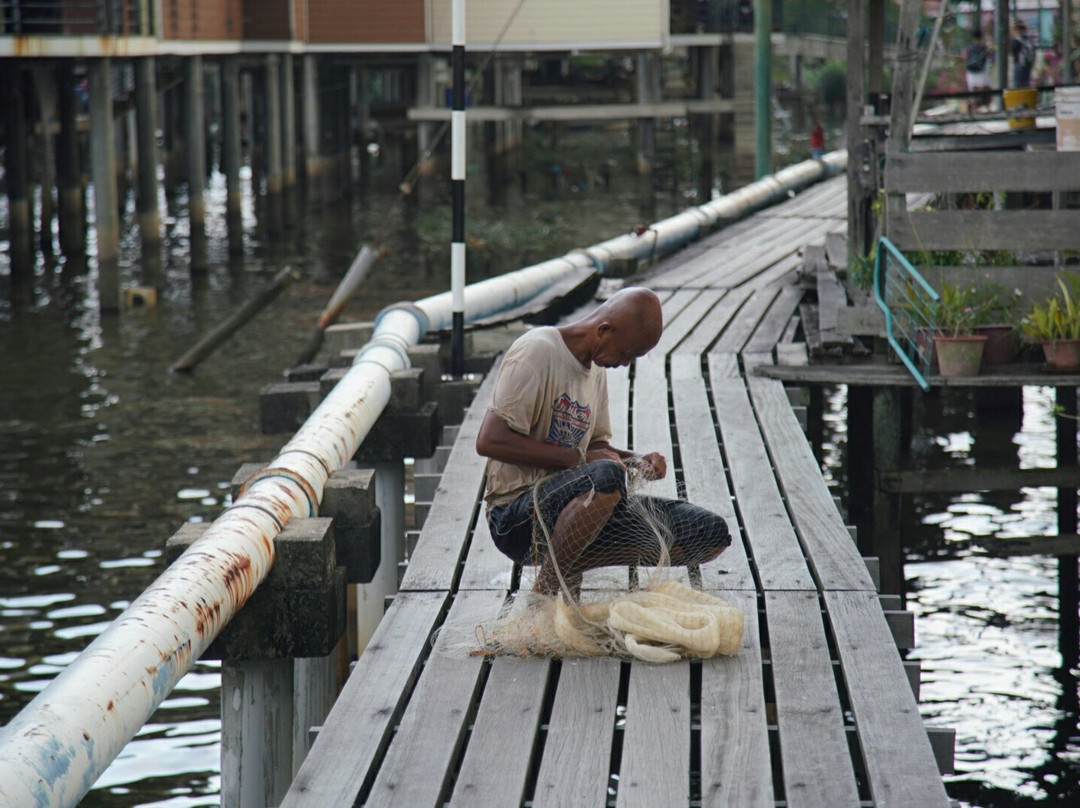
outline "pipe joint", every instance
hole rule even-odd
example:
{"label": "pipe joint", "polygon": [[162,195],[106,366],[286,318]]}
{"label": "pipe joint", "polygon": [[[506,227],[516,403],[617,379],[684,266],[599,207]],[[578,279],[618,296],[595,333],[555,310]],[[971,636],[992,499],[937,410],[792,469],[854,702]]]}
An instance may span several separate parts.
{"label": "pipe joint", "polygon": [[308,502],[309,511],[308,516],[314,517],[318,516],[319,499],[314,486],[305,478],[293,470],[282,467],[268,467],[257,472],[249,477],[240,485],[236,499],[239,506],[241,497],[259,480],[271,478],[282,478],[294,483],[300,488]]}
{"label": "pipe joint", "polygon": [[381,310],[376,316],[375,323],[375,329],[377,332],[380,322],[384,316],[393,311],[401,310],[409,313],[415,318],[419,326],[419,332],[418,341],[422,340],[427,331],[430,329],[430,321],[423,309],[411,302],[402,301],[390,305]]}

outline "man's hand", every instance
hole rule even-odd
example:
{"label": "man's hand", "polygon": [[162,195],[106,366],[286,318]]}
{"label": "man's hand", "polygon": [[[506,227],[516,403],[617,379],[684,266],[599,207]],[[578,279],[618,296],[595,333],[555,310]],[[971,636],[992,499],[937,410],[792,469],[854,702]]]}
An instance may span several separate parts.
{"label": "man's hand", "polygon": [[667,468],[665,457],[661,453],[654,452],[641,456],[635,456],[624,458],[624,462],[628,469],[635,471],[647,480],[655,480],[662,479],[666,476]]}
{"label": "man's hand", "polygon": [[623,459],[616,451],[605,444],[600,445],[593,445],[588,448],[586,452],[586,462],[591,462],[603,460],[613,460],[621,463]]}

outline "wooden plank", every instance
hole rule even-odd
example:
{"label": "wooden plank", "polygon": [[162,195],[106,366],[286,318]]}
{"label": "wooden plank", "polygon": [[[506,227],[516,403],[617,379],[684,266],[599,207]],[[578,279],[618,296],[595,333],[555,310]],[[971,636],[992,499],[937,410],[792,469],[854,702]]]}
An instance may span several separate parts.
{"label": "wooden plank", "polygon": [[[916,381],[903,365],[879,364],[832,364],[818,363],[805,367],[764,366],[755,369],[755,374],[763,377],[805,384],[916,387]],[[932,375],[928,380],[933,387],[1015,387],[1027,385],[1073,387],[1080,386],[1080,374],[1060,374],[1043,372],[1036,363],[1019,363],[1010,365],[984,365],[978,376],[946,377]]]}
{"label": "wooden plank", "polygon": [[671,353],[683,338],[692,332],[701,320],[724,295],[726,290],[718,289],[707,289],[701,291],[690,305],[686,306],[677,317],[665,325],[663,334],[657,346],[653,349],[652,353],[665,354]]}
{"label": "wooden plank", "polygon": [[659,666],[636,662],[631,666],[616,808],[685,808],[689,802],[691,713],[690,694],[690,662],[682,661]]}
{"label": "wooden plank", "polygon": [[644,484],[639,493],[673,499],[678,497],[674,471],[667,381],[664,356],[652,353],[635,361],[635,375],[633,391],[633,450],[640,453],[657,451],[664,455],[671,467],[665,478]]}
{"label": "wooden plank", "polygon": [[709,354],[720,353],[739,353],[766,312],[779,291],[777,287],[771,286],[756,290],[744,306],[740,310],[738,318],[731,322],[722,335],[709,350]]}
{"label": "wooden plank", "polygon": [[392,729],[402,711],[407,693],[415,679],[424,655],[429,647],[428,640],[449,599],[445,592],[416,592],[397,595],[349,677],[282,803],[282,808],[321,808],[356,804],[361,792],[374,776],[373,767],[389,741]]}
{"label": "wooden plank", "polygon": [[[955,286],[970,284],[978,286],[993,284],[1001,285],[1009,295],[1019,292],[1017,310],[1023,310],[1035,299],[1060,293],[1057,279],[1061,268],[1050,266],[968,266],[940,267],[919,265],[918,269],[932,286],[938,289],[946,282]],[[920,255],[912,254],[917,264]]]}
{"label": "wooden plank", "polygon": [[[786,805],[792,808],[857,808],[859,797],[845,730],[843,717],[816,592],[766,592],[764,597],[771,658]],[[897,801],[883,804],[916,806],[921,803]]]}
{"label": "wooden plank", "polygon": [[826,611],[832,628],[854,718],[870,791],[876,805],[907,805],[945,808],[950,804],[924,727],[905,672],[875,595],[867,592],[825,592]]}
{"label": "wooden plank", "polygon": [[551,665],[549,659],[501,657],[494,660],[462,762],[450,804],[455,808],[480,808],[484,806],[521,805],[525,798],[525,788],[533,763]]}
{"label": "wooden plank", "polygon": [[487,460],[476,453],[475,440],[492,394],[498,366],[492,368],[478,390],[460,428],[447,462],[448,474],[444,474],[424,523],[423,528],[400,587],[402,591],[450,591],[475,518],[483,519],[482,507],[478,506]]}
{"label": "wooden plank", "polygon": [[454,765],[481,680],[484,657],[469,654],[469,645],[473,640],[473,626],[498,614],[506,593],[502,591],[463,592],[457,595],[431,655],[425,666],[372,786],[365,805],[371,808],[426,808],[437,808],[444,803],[454,772]]}
{"label": "wooden plank", "polygon": [[826,235],[825,244],[826,253],[829,266],[839,271],[846,272],[847,268],[847,241],[846,234],[833,232]]}
{"label": "wooden plank", "polygon": [[1031,210],[965,211],[920,211],[888,212],[888,236],[900,250],[936,250],[940,249],[1034,251],[1080,249],[1080,210]]}
{"label": "wooden plank", "polygon": [[735,657],[710,659],[702,661],[701,708],[701,808],[774,808],[774,796],[771,755],[769,746],[756,594],[749,592],[730,592],[723,595],[741,609],[746,617],[742,645]]}
{"label": "wooden plank", "polygon": [[790,515],[820,587],[824,589],[843,589],[874,590],[873,583],[838,511],[804,434],[792,410],[781,383],[751,376],[747,381],[754,409],[786,499]]}
{"label": "wooden plank", "polygon": [[458,583],[458,591],[481,589],[511,589],[513,562],[496,548],[491,537],[486,517],[482,508],[475,526],[461,577]]}
{"label": "wooden plank", "polygon": [[789,285],[782,288],[744,348],[745,352],[771,352],[776,344],[782,339],[786,330],[804,295],[803,290],[796,285]]}
{"label": "wooden plank", "polygon": [[819,312],[819,325],[822,341],[826,346],[851,344],[851,336],[840,333],[838,325],[839,311],[847,306],[847,295],[834,270],[825,266],[817,272],[816,282]]}
{"label": "wooden plank", "polygon": [[801,343],[781,344],[777,344],[777,363],[780,365],[797,366],[805,366],[809,364],[809,355],[806,343],[800,342]]}
{"label": "wooden plank", "polygon": [[820,356],[824,354],[824,349],[819,328],[819,307],[815,304],[804,302],[800,306],[800,316],[803,326],[806,343],[810,356]]}
{"label": "wooden plank", "polygon": [[567,806],[601,806],[606,804],[610,773],[610,761],[616,714],[620,661],[610,658],[562,660],[558,685],[533,798],[533,808],[563,808]]}
{"label": "wooden plank", "polygon": [[1080,190],[1080,152],[1056,151],[1025,151],[1009,150],[1000,152],[902,153],[891,155],[885,164],[885,188],[888,193],[931,191],[938,193],[990,193],[1004,191],[1063,192]]}
{"label": "wooden plank", "polygon": [[747,287],[728,291],[724,296],[698,323],[690,334],[683,338],[676,349],[676,353],[698,356],[705,352],[727,325],[753,291]]}
{"label": "wooden plank", "polygon": [[613,437],[611,441],[612,445],[621,448],[627,448],[629,444],[630,383],[629,368],[609,369],[607,375],[609,398],[609,411]]}
{"label": "wooden plank", "polygon": [[732,533],[732,544],[717,559],[702,566],[703,589],[753,589],[755,585],[737,523],[732,497],[728,486],[704,379],[702,375],[700,358],[696,355],[676,354],[671,357],[671,383],[687,499],[723,517]]}
{"label": "wooden plank", "polygon": [[737,375],[733,377],[724,368],[720,357],[709,355],[710,383],[735,496],[741,516],[747,546],[756,566],[761,586],[766,589],[814,590],[814,582],[806,565],[802,549],[789,520],[762,437],[759,431],[744,383]]}

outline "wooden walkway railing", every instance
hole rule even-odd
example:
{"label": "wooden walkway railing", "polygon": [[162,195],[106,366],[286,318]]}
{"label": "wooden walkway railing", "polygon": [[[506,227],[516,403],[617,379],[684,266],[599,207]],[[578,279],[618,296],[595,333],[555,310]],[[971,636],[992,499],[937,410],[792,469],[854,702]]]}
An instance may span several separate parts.
{"label": "wooden walkway railing", "polygon": [[[628,371],[609,373],[615,442],[667,454],[673,472],[657,486],[668,497],[678,493],[725,516],[737,537],[727,552],[702,568],[703,586],[736,602],[747,615],[743,646],[737,656],[659,666],[613,659],[566,660],[468,657],[461,637],[438,627],[476,624],[496,615],[514,586],[512,565],[492,545],[482,511],[483,463],[472,447],[493,383],[489,374],[461,426],[401,586],[375,636],[356,665],[283,803],[288,808],[342,806],[682,806],[919,806],[949,805],[908,672],[897,647],[889,615],[811,451],[782,382],[754,375],[754,366],[772,362],[777,344],[792,338],[801,293],[795,283],[799,247],[845,228],[845,191],[842,177],[719,233],[662,265],[643,281],[663,298],[666,330],[660,345]],[[585,587],[627,586],[625,568],[590,572]]]}

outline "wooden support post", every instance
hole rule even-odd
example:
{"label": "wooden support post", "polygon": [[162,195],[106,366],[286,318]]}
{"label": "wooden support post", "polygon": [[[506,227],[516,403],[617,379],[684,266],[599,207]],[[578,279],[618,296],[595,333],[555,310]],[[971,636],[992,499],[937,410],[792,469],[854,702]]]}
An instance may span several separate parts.
{"label": "wooden support post", "polygon": [[868,23],[867,28],[868,52],[868,66],[866,78],[866,89],[868,94],[875,97],[884,91],[884,45],[885,11],[886,0],[870,0],[868,4]]}
{"label": "wooden support post", "polygon": [[34,256],[31,193],[29,183],[27,137],[25,79],[22,61],[12,60],[6,64],[5,135],[5,182],[8,199],[12,280],[31,277],[33,270]]}
{"label": "wooden support post", "polygon": [[874,480],[872,420],[872,387],[849,385],[847,404],[847,480],[849,500],[849,513],[852,523],[857,527],[859,552],[865,556],[874,556],[872,511],[874,496]]}
{"label": "wooden support post", "polygon": [[282,155],[281,98],[279,56],[271,54],[266,57],[266,88],[265,123],[267,131],[266,176],[268,232],[272,235],[280,233],[283,228],[282,183]]}
{"label": "wooden support post", "polygon": [[243,253],[243,229],[242,212],[243,194],[240,175],[242,158],[241,149],[240,88],[239,63],[236,56],[223,57],[221,68],[222,92],[222,125],[223,131],[222,168],[225,175],[227,190],[226,211],[229,251],[233,256]]}
{"label": "wooden support post", "polygon": [[873,499],[873,552],[881,561],[881,593],[903,595],[904,573],[904,559],[900,526],[900,495],[887,493],[877,481],[883,474],[896,470],[900,463],[900,396],[897,388],[875,387],[873,391],[872,443],[875,481]]}
{"label": "wooden support post", "polygon": [[864,0],[849,0],[847,16],[847,78],[845,135],[848,148],[847,174],[848,178],[848,264],[863,257],[869,252],[868,233],[870,229],[870,203],[874,189],[868,188],[866,173],[869,165],[869,153],[860,119],[866,99],[865,82],[866,16]]}
{"label": "wooden support post", "polygon": [[297,181],[297,150],[294,57],[291,53],[284,53],[281,58],[281,113],[282,135],[282,163],[283,225],[287,228],[296,227],[298,216]]}
{"label": "wooden support post", "polygon": [[[416,128],[417,150],[421,161],[418,174],[411,189],[410,198],[416,204],[424,197],[425,186],[429,185],[434,174],[434,157],[426,153],[432,146],[436,126],[431,122],[419,121]],[[429,53],[420,53],[417,62],[417,106],[422,108],[436,106],[436,89],[433,65],[434,57]],[[363,164],[363,142],[361,142],[361,161]],[[363,93],[362,81],[358,92]],[[362,101],[362,95],[358,95],[358,101]]]}
{"label": "wooden support post", "polygon": [[55,131],[58,117],[56,74],[47,65],[37,64],[31,72],[36,100],[41,134],[37,150],[40,157],[38,164],[38,183],[40,190],[40,213],[38,231],[38,248],[46,265],[54,265],[56,256],[53,243],[53,221],[56,216],[56,206],[54,194],[56,179]]}
{"label": "wooden support post", "polygon": [[185,105],[188,201],[190,240],[190,265],[193,273],[207,269],[205,213],[206,155],[202,55],[195,54],[186,58],[185,66]]}
{"label": "wooden support post", "polygon": [[57,171],[60,248],[68,260],[83,261],[85,244],[85,213],[80,162],[80,154],[75,91],[74,61],[66,58],[57,64],[57,78],[59,133],[56,144],[56,163]]}
{"label": "wooden support post", "polygon": [[739,39],[732,46],[731,75],[733,102],[734,154],[735,159],[734,182],[737,187],[753,181],[756,164],[755,150],[754,87],[754,43]]}
{"label": "wooden support post", "polygon": [[97,248],[99,305],[102,312],[117,312],[120,306],[118,262],[119,226],[117,191],[116,155],[112,108],[111,65],[109,58],[90,60],[89,69],[91,131],[90,136],[91,169],[94,188],[95,227]]}
{"label": "wooden support post", "polygon": [[143,283],[156,288],[161,264],[161,216],[158,201],[158,182],[157,175],[159,159],[157,140],[157,130],[159,119],[159,101],[156,83],[156,59],[152,56],[135,59],[135,79],[137,139],[137,207],[142,249],[143,271]]}
{"label": "wooden support post", "polygon": [[773,168],[772,153],[773,145],[772,140],[772,48],[771,44],[773,0],[754,0],[755,67],[754,71],[755,115],[755,178],[759,179],[772,173]]}
{"label": "wooden support post", "polygon": [[[638,119],[637,128],[637,155],[636,166],[639,179],[639,206],[646,217],[650,219],[655,215],[655,188],[654,165],[656,158],[656,119],[643,117]],[[637,61],[637,85],[636,99],[639,104],[654,104],[660,101],[660,77],[656,54],[650,51],[638,52]]]}
{"label": "wooden support post", "polygon": [[308,203],[316,207],[322,206],[323,198],[323,165],[321,137],[318,64],[316,55],[306,53],[302,58],[302,89],[303,143],[305,163],[305,189]]}
{"label": "wooden support post", "polygon": [[[1080,657],[1080,581],[1078,577],[1078,555],[1064,555],[1059,558],[1060,645],[1064,668],[1074,667]],[[1056,390],[1055,403],[1059,409],[1056,425],[1057,464],[1059,468],[1076,467],[1078,462],[1077,439],[1077,387],[1058,386]],[[1058,489],[1057,518],[1059,535],[1074,534],[1078,533],[1077,506],[1077,483]]]}

